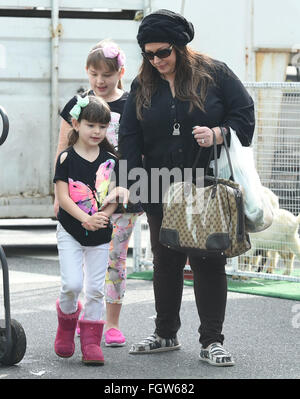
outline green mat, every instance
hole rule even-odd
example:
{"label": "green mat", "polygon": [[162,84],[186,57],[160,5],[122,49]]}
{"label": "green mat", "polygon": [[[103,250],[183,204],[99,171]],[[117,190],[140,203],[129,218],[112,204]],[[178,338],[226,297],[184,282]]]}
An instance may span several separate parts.
{"label": "green mat", "polygon": [[[288,281],[284,281],[264,279],[254,278],[249,278],[245,280],[237,279],[239,280],[234,280],[229,276],[227,277],[228,283],[228,291],[250,294],[265,296],[280,298],[294,300],[300,300],[300,283]],[[135,272],[128,275],[127,279],[153,280],[153,271],[144,271],[142,272]],[[193,280],[185,280],[183,284],[193,286]]]}

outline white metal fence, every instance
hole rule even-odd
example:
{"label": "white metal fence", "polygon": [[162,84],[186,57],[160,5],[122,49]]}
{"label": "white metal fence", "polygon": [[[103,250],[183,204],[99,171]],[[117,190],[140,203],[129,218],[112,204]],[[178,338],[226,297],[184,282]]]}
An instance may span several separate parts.
{"label": "white metal fence", "polygon": [[[300,83],[291,83],[255,82],[245,84],[255,103],[256,121],[256,126],[253,145],[257,170],[260,176],[262,184],[269,189],[277,196],[280,209],[276,213],[276,218],[270,228],[261,233],[251,234],[252,248],[246,255],[227,260],[227,273],[231,275],[246,276],[295,281],[300,281],[300,241],[298,233],[299,225],[297,217],[300,213]],[[152,254],[150,248],[148,227],[145,215],[139,218],[135,228],[133,253],[134,261],[134,270],[138,271],[146,267],[152,267]]]}

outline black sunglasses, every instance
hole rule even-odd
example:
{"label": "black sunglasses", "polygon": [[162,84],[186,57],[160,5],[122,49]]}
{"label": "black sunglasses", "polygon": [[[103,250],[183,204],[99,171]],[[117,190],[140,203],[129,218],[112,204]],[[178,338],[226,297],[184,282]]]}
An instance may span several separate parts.
{"label": "black sunglasses", "polygon": [[172,52],[173,46],[171,46],[168,48],[162,49],[155,52],[143,52],[141,53],[144,58],[148,60],[153,60],[155,56],[161,59],[164,58],[166,58],[170,56]]}

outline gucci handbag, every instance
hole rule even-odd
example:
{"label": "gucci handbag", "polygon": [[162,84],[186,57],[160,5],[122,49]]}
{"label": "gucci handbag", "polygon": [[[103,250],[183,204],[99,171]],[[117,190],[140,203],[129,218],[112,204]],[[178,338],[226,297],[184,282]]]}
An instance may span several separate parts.
{"label": "gucci handbag", "polygon": [[[204,176],[204,184],[198,185],[191,181],[176,182],[170,185],[164,196],[162,225],[160,231],[159,239],[162,244],[177,251],[183,252],[190,256],[218,256],[233,257],[243,254],[251,248],[249,236],[245,230],[245,221],[243,195],[241,185],[231,180],[218,178],[216,137],[214,132],[214,143],[213,147],[215,176]],[[196,167],[202,150],[200,147],[192,168],[193,177],[195,175]],[[223,133],[224,143],[230,168],[232,168],[225,135]]]}

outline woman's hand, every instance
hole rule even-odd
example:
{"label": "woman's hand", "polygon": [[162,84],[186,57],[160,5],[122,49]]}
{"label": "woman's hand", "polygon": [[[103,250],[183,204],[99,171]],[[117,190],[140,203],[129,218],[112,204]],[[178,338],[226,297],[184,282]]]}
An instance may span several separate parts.
{"label": "woman's hand", "polygon": [[[195,139],[199,145],[199,146],[204,147],[209,147],[213,145],[213,132],[211,128],[204,126],[194,126],[193,130],[193,134]],[[216,135],[216,142],[217,144],[221,144],[223,143],[223,139],[220,128],[218,127],[214,127],[213,129]]]}
{"label": "woman's hand", "polygon": [[126,189],[122,187],[118,186],[118,187],[113,188],[110,193],[106,196],[102,204],[101,210],[102,209],[103,209],[108,205],[111,203],[117,203],[120,198],[122,201],[123,206],[124,206],[126,209],[129,198],[129,190]]}
{"label": "woman's hand", "polygon": [[94,214],[90,216],[82,223],[82,227],[90,231],[94,231],[98,230],[102,228],[106,228],[109,222],[109,218],[105,213],[101,211],[102,212],[97,212]]}

